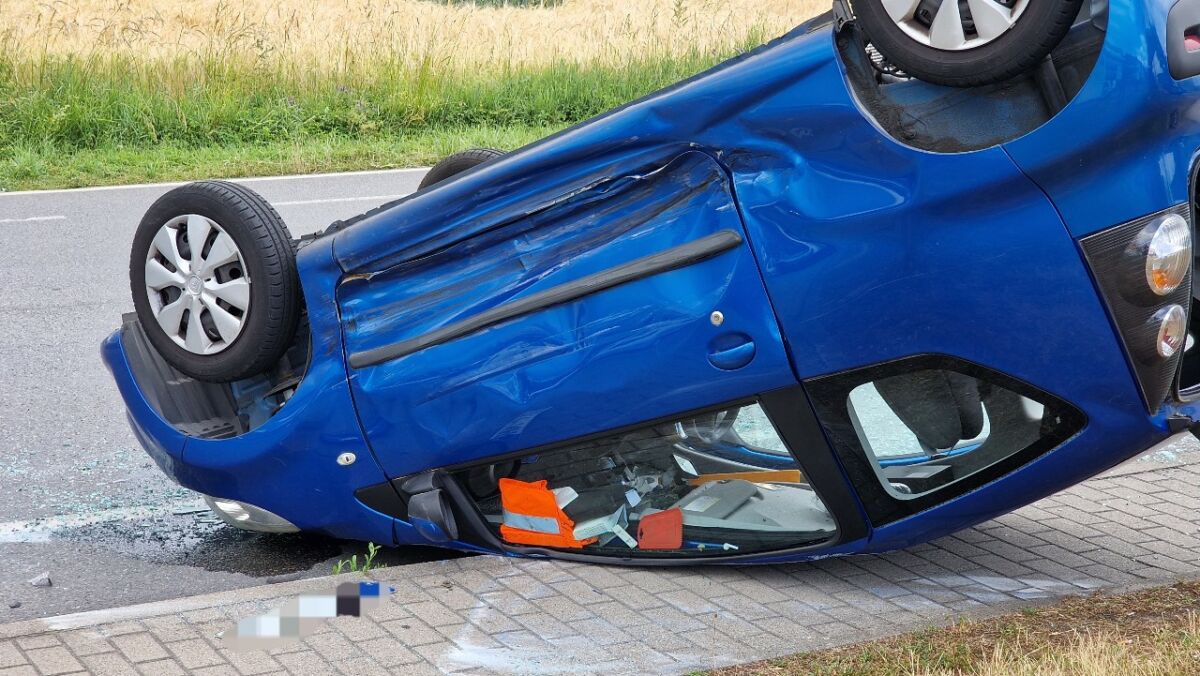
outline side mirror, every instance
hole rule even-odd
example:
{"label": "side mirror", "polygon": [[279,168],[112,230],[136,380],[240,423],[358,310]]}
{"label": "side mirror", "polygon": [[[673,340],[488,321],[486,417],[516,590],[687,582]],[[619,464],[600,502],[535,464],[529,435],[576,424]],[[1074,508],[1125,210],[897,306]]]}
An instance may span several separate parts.
{"label": "side mirror", "polygon": [[448,501],[440,489],[433,489],[413,495],[409,500],[408,507],[409,521],[419,534],[431,542],[442,543],[458,539],[457,525]]}

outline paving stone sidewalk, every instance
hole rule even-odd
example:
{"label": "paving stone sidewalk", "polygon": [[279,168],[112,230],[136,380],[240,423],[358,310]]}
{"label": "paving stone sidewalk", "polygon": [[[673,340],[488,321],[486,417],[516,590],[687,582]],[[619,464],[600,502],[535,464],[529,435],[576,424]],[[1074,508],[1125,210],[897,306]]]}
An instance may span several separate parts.
{"label": "paving stone sidewalk", "polygon": [[171,601],[0,626],[0,676],[73,673],[124,674],[531,673],[680,673],[872,638],[945,622],[964,614],[994,613],[1065,595],[1170,582],[1181,577],[1200,577],[1200,463],[1180,461],[1168,451],[1165,459],[1133,461],[1084,484],[976,528],[898,553],[791,565],[646,570],[483,556],[385,569],[375,577],[396,591],[366,618],[339,617],[302,642],[267,652],[231,652],[218,636],[240,619],[264,612],[301,593],[327,593],[350,576],[299,581]]}

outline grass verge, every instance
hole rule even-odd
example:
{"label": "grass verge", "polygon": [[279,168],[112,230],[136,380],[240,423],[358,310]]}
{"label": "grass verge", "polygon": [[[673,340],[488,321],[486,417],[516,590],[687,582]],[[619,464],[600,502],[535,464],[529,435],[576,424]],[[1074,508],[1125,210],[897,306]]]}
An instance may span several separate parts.
{"label": "grass verge", "polygon": [[146,64],[118,57],[79,61],[71,57],[53,57],[34,64],[0,59],[0,190],[55,188],[149,181],[344,170],[424,164],[466,147],[487,146],[508,150],[594,116],[707,68],[731,54],[692,54],[633,63],[586,66],[565,63],[524,67],[490,74],[434,74],[376,63],[360,71],[259,72],[252,64],[222,65],[192,61]]}
{"label": "grass verge", "polygon": [[828,7],[822,0],[348,0],[320,3],[293,0],[56,0],[52,2],[0,2],[0,191],[150,181],[374,168],[427,163],[464,147],[484,145],[510,149],[680,80],[781,33]]}
{"label": "grass verge", "polygon": [[469,147],[516,148],[555,132],[560,125],[502,127],[482,126],[420,130],[388,136],[365,138],[329,136],[260,144],[237,143],[207,146],[189,146],[178,143],[166,143],[153,146],[120,146],[66,151],[50,143],[0,148],[0,191],[31,190],[156,182],[379,169],[429,165],[452,152]]}
{"label": "grass verge", "polygon": [[1125,595],[1099,595],[1071,598],[1049,606],[982,621],[965,621],[949,627],[932,629],[884,640],[792,656],[716,671],[719,676],[798,674],[884,676],[906,674],[1039,675],[1139,676],[1153,674],[1200,674],[1200,582],[1183,582],[1173,585]]}
{"label": "grass verge", "polygon": [[464,147],[484,145],[510,149],[680,80],[781,33],[829,6],[820,0],[348,0],[320,3],[288,0],[56,0],[52,2],[0,2],[0,191],[199,178],[360,169],[428,163]]}

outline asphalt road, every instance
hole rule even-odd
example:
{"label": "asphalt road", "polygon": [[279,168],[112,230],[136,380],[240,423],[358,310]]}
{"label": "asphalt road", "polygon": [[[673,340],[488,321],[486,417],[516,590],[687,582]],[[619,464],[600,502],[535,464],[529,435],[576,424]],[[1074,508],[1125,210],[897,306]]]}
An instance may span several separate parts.
{"label": "asphalt road", "polygon": [[[0,193],[0,622],[137,603],[258,584],[265,578],[328,574],[332,562],[345,552],[361,552],[361,545],[308,536],[271,537],[239,532],[214,521],[194,495],[168,481],[143,453],[129,430],[119,394],[98,355],[101,340],[118,326],[121,314],[132,309],[128,280],[129,243],[143,213],[171,184],[27,193]],[[423,169],[321,176],[254,179],[242,181],[273,202],[295,235],[311,232],[415,190]],[[388,552],[389,564],[446,555],[437,550],[406,549]],[[35,589],[28,580],[49,571],[54,586]]]}

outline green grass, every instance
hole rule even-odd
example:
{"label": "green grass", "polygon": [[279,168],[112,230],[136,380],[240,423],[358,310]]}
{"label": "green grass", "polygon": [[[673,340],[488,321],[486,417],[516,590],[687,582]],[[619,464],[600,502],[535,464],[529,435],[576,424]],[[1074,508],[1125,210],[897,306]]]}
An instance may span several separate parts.
{"label": "green grass", "polygon": [[[226,62],[218,57],[181,59],[169,62],[137,61],[118,57],[90,58],[47,57],[34,62],[10,55],[0,55],[0,191],[208,177],[359,169],[424,164],[456,150],[473,146],[516,147],[694,74],[731,55],[698,53],[666,57],[655,55],[616,66],[559,63],[542,66],[500,66],[487,73],[440,73],[433,64],[366,63],[347,72],[334,73],[293,65],[260,65],[244,60]],[[745,44],[757,44],[760,36],[752,35]]]}
{"label": "green grass", "polygon": [[835,676],[924,676],[928,675],[1021,676],[1140,676],[1200,673],[1200,582],[1183,582],[1122,595],[1102,594],[1069,598],[1050,605],[985,620],[964,620],[954,624],[845,647],[800,654],[718,670],[712,676],[769,676],[812,675]]}
{"label": "green grass", "polygon": [[156,182],[379,169],[430,165],[448,154],[467,147],[517,148],[557,131],[555,126],[517,126],[501,128],[477,126],[454,129],[425,129],[403,134],[358,139],[334,135],[309,137],[290,142],[193,146],[172,143],[153,146],[125,146],[69,151],[48,144],[0,150],[0,191],[29,190]]}

